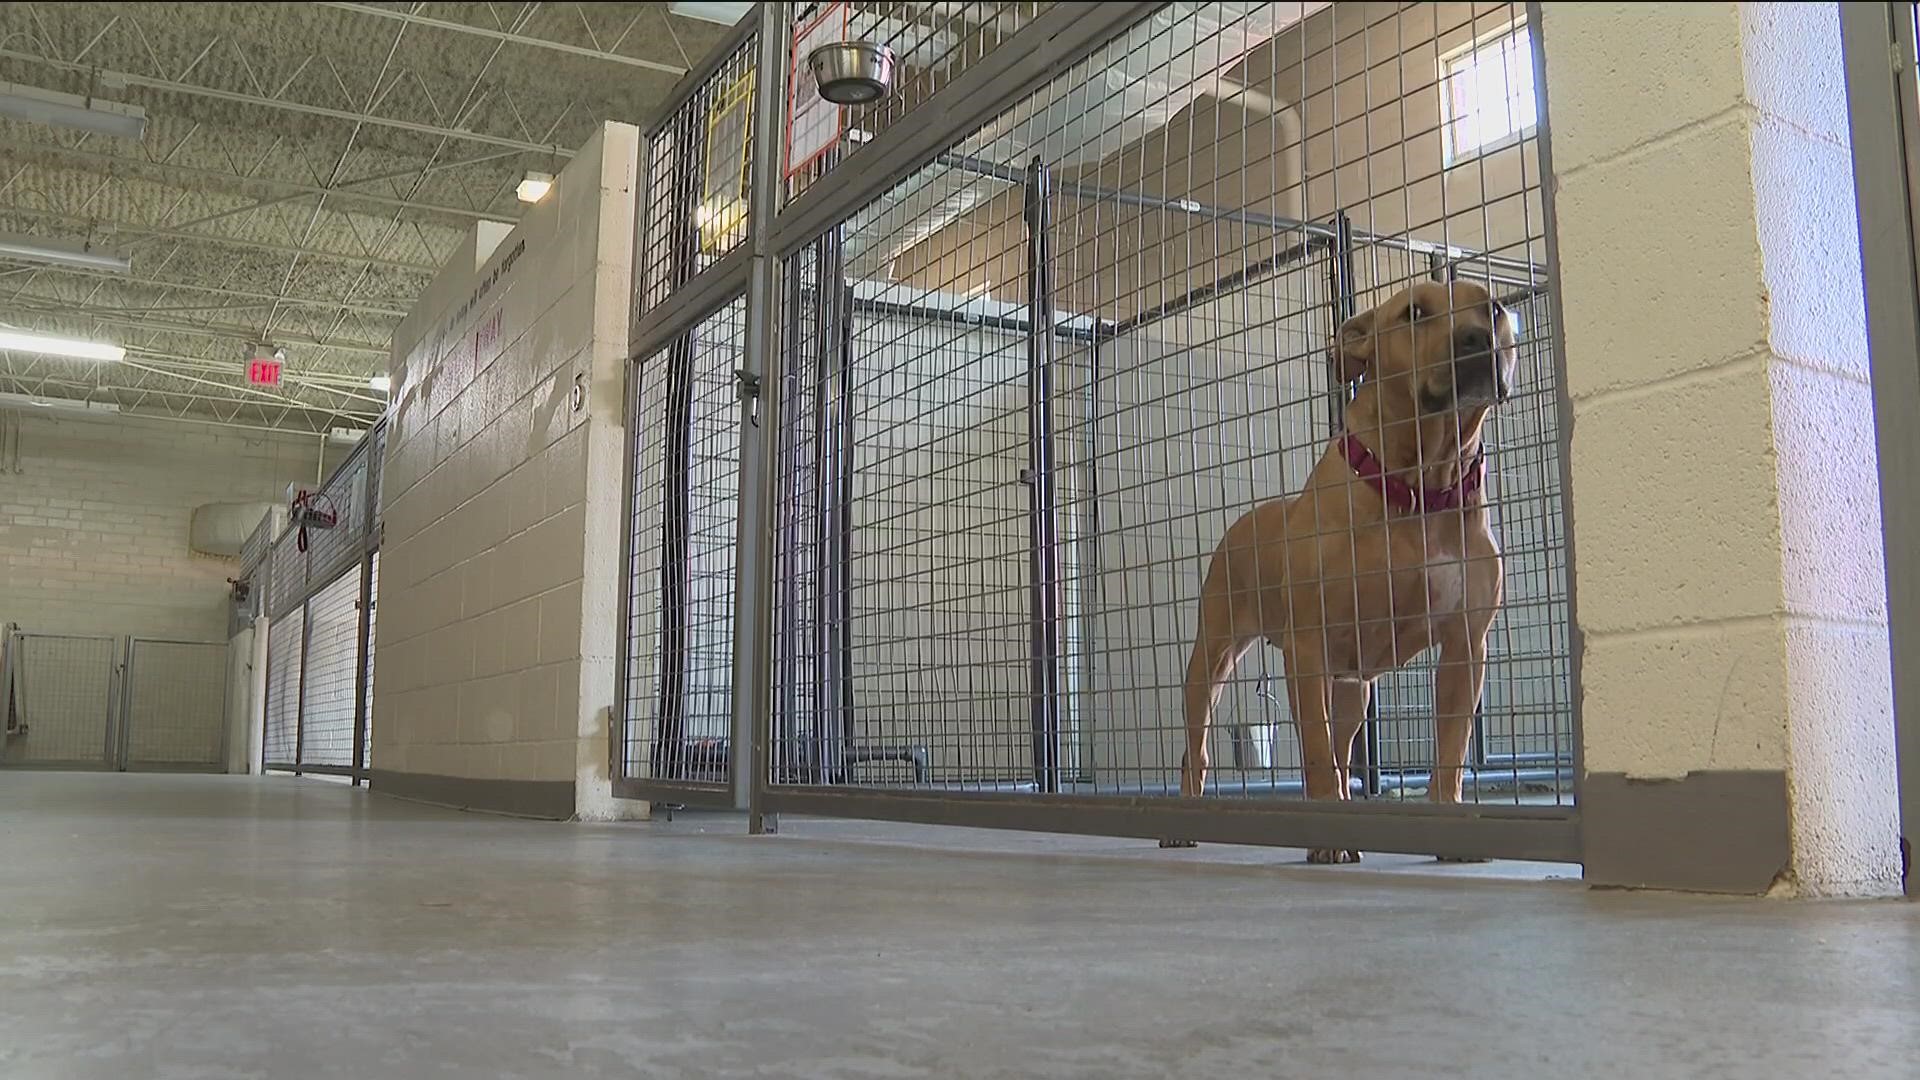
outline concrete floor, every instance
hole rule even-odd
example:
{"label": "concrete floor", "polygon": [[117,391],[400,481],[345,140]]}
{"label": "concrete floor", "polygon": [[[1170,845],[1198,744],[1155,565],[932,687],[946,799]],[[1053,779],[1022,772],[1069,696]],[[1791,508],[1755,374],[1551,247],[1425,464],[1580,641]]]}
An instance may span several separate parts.
{"label": "concrete floor", "polygon": [[783,837],[751,839],[713,821],[594,827],[516,821],[419,807],[313,780],[0,773],[0,1077],[26,1078],[829,1077],[1518,1077],[1915,1076],[1920,1063],[1920,905],[1735,901],[1588,891],[1570,882],[1431,877],[1295,864],[1287,852],[1194,859],[1127,842],[962,837],[964,851],[929,850],[926,832],[791,823]]}

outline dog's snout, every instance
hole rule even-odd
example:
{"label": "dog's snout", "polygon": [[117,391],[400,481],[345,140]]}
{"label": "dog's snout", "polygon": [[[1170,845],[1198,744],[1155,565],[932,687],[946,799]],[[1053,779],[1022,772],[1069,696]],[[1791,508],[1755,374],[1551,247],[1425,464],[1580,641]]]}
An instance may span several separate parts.
{"label": "dog's snout", "polygon": [[1456,357],[1475,356],[1490,353],[1493,348],[1493,337],[1488,329],[1477,327],[1468,327],[1457,331],[1454,338],[1454,349]]}

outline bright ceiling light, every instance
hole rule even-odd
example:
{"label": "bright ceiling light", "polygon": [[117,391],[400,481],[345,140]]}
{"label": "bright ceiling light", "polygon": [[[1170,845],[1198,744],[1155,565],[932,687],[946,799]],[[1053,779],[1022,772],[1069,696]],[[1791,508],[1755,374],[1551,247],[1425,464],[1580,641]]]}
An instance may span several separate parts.
{"label": "bright ceiling light", "polygon": [[749,2],[684,2],[680,0],[673,0],[668,5],[670,13],[691,18],[728,25],[736,24],[754,5]]}
{"label": "bright ceiling light", "polygon": [[0,258],[15,259],[25,261],[120,273],[126,273],[130,267],[129,260],[124,256],[109,252],[92,250],[91,245],[11,233],[0,233]]}
{"label": "bright ceiling light", "polygon": [[383,374],[372,376],[368,381],[368,387],[373,390],[381,392],[391,392],[391,376]]}
{"label": "bright ceiling light", "polygon": [[8,392],[0,392],[0,406],[28,407],[56,411],[88,413],[119,413],[119,405],[112,402],[99,402],[68,398],[45,398]]}
{"label": "bright ceiling light", "polygon": [[14,351],[117,363],[124,358],[126,350],[120,346],[71,338],[0,329],[0,351]]}
{"label": "bright ceiling light", "polygon": [[146,124],[144,110],[139,107],[0,81],[0,115],[26,121],[139,140],[143,137]]}
{"label": "bright ceiling light", "polygon": [[529,171],[517,186],[516,193],[519,200],[526,203],[537,203],[545,197],[553,186],[554,178],[551,174]]}

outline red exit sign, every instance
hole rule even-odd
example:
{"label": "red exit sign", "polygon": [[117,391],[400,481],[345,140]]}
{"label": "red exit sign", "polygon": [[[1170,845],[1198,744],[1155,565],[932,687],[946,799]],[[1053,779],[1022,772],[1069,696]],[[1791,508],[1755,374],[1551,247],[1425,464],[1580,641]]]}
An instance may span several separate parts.
{"label": "red exit sign", "polygon": [[283,366],[281,362],[273,359],[252,359],[248,366],[247,375],[249,383],[253,385],[276,386],[281,384]]}

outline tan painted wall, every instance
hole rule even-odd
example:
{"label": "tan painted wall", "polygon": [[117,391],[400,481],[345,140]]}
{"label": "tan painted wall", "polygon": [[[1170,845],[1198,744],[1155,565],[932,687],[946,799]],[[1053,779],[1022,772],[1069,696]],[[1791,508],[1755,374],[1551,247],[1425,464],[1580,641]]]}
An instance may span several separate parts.
{"label": "tan painted wall", "polygon": [[[373,760],[380,770],[477,779],[567,781],[605,779],[606,715],[612,697],[621,435],[637,131],[610,123],[572,159],[552,190],[487,256],[447,268],[397,334],[393,368],[396,403],[383,479],[386,530],[377,654]],[[576,794],[583,813],[611,813],[610,799],[582,781]]]}
{"label": "tan painted wall", "polygon": [[1707,771],[1783,772],[1791,798],[1792,857],[1779,884],[1788,892],[1877,893],[1898,888],[1891,715],[1880,538],[1874,449],[1846,117],[1834,5],[1722,4],[1547,4],[1544,25],[1566,302],[1566,360],[1575,419],[1571,466],[1583,654],[1585,766],[1649,783]]}

